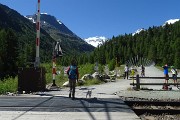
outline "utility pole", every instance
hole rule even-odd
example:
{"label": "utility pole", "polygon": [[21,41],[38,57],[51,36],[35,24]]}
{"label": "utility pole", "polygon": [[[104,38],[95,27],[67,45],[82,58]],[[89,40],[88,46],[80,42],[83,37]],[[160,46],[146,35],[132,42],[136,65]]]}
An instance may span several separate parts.
{"label": "utility pole", "polygon": [[34,67],[39,67],[40,63],[39,51],[40,41],[40,0],[38,0],[38,6],[37,17],[36,28],[37,32],[36,39],[36,55]]}

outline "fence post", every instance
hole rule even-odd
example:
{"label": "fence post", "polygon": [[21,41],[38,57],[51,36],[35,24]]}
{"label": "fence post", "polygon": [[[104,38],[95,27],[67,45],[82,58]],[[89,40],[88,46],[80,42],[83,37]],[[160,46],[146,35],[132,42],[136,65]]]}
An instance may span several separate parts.
{"label": "fence post", "polygon": [[140,83],[139,74],[137,74],[136,77],[136,89],[139,90],[140,88]]}

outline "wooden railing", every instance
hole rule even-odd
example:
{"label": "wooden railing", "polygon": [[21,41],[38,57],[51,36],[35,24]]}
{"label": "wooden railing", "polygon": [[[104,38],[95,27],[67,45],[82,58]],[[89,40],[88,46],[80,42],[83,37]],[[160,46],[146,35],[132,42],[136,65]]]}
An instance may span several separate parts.
{"label": "wooden railing", "polygon": [[[140,89],[140,85],[164,85],[165,83],[141,83],[140,79],[142,78],[145,79],[153,79],[151,80],[156,79],[164,79],[165,81],[165,77],[139,77],[139,75],[136,75],[136,77],[129,77],[133,79],[134,79],[132,84],[131,82],[130,85],[136,86],[136,89],[139,90]],[[177,88],[179,86],[180,88],[180,83],[166,83],[167,86],[168,85],[177,85]],[[168,77],[168,79],[173,79],[173,77]],[[180,79],[180,77],[177,77],[177,79]],[[135,84],[134,82],[135,80],[136,82]]]}

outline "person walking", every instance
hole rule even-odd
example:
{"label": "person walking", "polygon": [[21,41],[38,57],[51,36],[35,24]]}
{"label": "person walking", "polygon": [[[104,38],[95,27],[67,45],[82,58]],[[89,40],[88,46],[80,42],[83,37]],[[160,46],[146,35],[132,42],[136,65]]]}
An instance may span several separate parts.
{"label": "person walking", "polygon": [[72,96],[73,101],[75,98],[75,94],[76,80],[78,83],[78,80],[79,74],[77,65],[76,60],[73,59],[71,62],[71,64],[68,69],[67,72],[68,75],[70,88],[69,97],[70,99]]}
{"label": "person walking", "polygon": [[177,84],[177,77],[178,73],[177,75],[177,69],[174,68],[174,66],[171,66],[171,70],[173,81],[174,79],[174,84]]}
{"label": "person walking", "polygon": [[127,78],[128,80],[128,76],[129,72],[128,74],[129,70],[128,65],[126,65],[124,69],[124,79]]}

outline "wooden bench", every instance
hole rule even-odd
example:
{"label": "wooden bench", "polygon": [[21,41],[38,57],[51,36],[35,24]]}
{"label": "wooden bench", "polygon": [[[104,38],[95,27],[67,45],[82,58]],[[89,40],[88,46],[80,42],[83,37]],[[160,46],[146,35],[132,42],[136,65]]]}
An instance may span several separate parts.
{"label": "wooden bench", "polygon": [[[156,79],[165,79],[165,77],[139,77],[139,75],[136,75],[136,77],[129,77],[135,80],[133,81],[136,81],[136,83],[130,83],[130,85],[136,86],[136,89],[139,90],[140,89],[140,85],[164,85],[165,83],[141,83],[140,80],[141,78],[146,79],[153,79],[151,80]],[[180,86],[180,83],[166,83],[167,86],[168,85],[175,85]],[[173,79],[173,77],[168,77],[168,79]],[[180,77],[177,77],[177,79],[180,79]]]}

